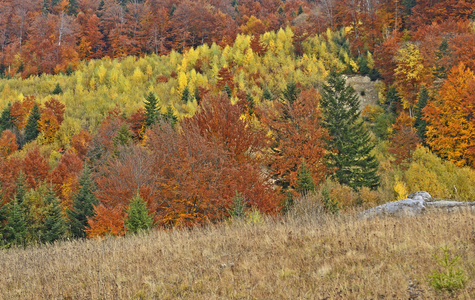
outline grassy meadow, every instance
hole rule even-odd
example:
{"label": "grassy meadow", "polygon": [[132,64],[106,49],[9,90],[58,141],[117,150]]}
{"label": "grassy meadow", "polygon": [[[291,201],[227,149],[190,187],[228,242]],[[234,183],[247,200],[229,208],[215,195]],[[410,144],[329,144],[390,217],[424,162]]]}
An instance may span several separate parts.
{"label": "grassy meadow", "polygon": [[[467,299],[475,297],[475,281],[471,280],[475,272],[475,215],[467,211],[452,213],[431,212],[420,217],[359,219],[354,212],[326,215],[319,212],[302,209],[302,203],[298,203],[295,209],[285,217],[275,219],[259,218],[231,221],[218,225],[188,230],[154,231],[146,235],[117,238],[65,241],[54,244],[0,251],[0,268],[2,272],[0,283],[0,297],[4,299],[387,299],[445,299],[449,297]],[[449,248],[450,257],[460,256],[460,260],[454,265],[456,271],[460,268],[467,281],[463,288],[452,292],[436,291],[429,282],[428,276],[434,271],[445,272],[434,259],[434,253],[441,257],[444,245]]]}

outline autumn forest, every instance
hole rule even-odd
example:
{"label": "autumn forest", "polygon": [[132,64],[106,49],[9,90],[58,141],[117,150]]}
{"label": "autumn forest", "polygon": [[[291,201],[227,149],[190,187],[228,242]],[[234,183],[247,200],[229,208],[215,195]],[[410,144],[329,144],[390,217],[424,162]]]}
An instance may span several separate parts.
{"label": "autumn forest", "polygon": [[[25,245],[65,239],[129,234],[153,228],[167,229],[215,224],[232,218],[286,215],[301,198],[312,194],[325,213],[336,214],[352,209],[360,210],[406,197],[409,193],[425,189],[437,199],[474,200],[475,192],[475,1],[435,0],[137,0],[0,0],[0,246]],[[346,80],[367,77],[378,99],[363,107],[360,102],[372,91],[356,91]]]}

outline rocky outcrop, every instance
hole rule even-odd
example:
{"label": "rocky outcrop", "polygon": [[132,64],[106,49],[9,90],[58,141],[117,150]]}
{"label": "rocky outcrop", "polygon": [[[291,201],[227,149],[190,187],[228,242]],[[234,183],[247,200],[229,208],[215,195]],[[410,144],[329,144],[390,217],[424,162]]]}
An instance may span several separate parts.
{"label": "rocky outcrop", "polygon": [[412,216],[421,214],[428,210],[435,209],[449,211],[455,211],[465,209],[475,210],[475,202],[445,201],[446,200],[434,201],[429,193],[421,191],[409,195],[407,199],[387,203],[364,211],[359,213],[360,217],[364,218],[389,215],[395,216],[406,215]]}

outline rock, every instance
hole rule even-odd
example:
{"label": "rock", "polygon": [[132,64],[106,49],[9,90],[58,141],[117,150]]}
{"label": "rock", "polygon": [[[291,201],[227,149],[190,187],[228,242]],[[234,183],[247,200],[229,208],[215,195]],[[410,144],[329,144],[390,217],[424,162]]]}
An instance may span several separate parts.
{"label": "rock", "polygon": [[474,210],[475,206],[475,202],[447,201],[443,200],[434,202],[430,194],[424,191],[420,191],[409,195],[407,199],[387,203],[364,211],[359,213],[359,217],[366,218],[378,216],[391,215],[395,216],[406,215],[414,216],[422,213],[429,209],[443,209],[447,211],[458,211],[464,208],[468,208]]}
{"label": "rock", "polygon": [[407,198],[415,200],[421,200],[426,201],[428,202],[433,201],[432,197],[428,192],[422,191],[418,191],[420,192],[416,192],[409,195],[408,196]]}

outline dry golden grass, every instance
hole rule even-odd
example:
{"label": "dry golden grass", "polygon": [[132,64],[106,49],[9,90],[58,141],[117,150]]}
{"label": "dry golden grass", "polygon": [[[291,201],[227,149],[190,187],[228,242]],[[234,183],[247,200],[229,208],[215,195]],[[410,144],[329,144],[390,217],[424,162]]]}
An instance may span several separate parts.
{"label": "dry golden grass", "polygon": [[373,299],[445,298],[450,297],[475,298],[475,280],[469,280],[464,289],[453,295],[436,293],[429,285],[427,277],[436,266],[432,255],[447,244],[454,253],[461,256],[461,267],[470,279],[475,273],[475,215],[469,211],[449,214],[430,214],[413,218],[379,218],[362,220],[349,213],[338,216],[323,216],[317,213],[299,214],[276,220],[265,219],[261,224],[248,224],[242,221],[223,224],[202,229],[162,232],[158,231],[146,236],[63,242],[55,245],[0,251],[0,296],[4,299],[261,299]]}

